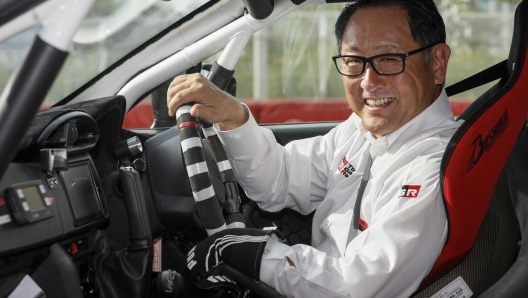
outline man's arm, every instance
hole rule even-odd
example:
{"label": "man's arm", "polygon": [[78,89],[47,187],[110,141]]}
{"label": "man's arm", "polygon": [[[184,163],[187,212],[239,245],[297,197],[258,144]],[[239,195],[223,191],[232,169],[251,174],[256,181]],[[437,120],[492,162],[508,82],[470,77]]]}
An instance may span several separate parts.
{"label": "man's arm", "polygon": [[306,215],[316,209],[327,193],[328,173],[335,149],[332,141],[339,128],[331,130],[327,135],[290,142],[285,146],[278,144],[271,130],[258,126],[251,114],[248,122],[232,131],[216,131],[228,155],[239,182],[251,199],[257,202],[262,209],[273,212],[289,207]]}
{"label": "man's arm", "polygon": [[169,112],[169,116],[175,115],[176,109],[180,106],[187,103],[195,103],[190,111],[192,116],[200,118],[209,123],[218,123],[221,130],[231,130],[236,128],[247,122],[249,116],[238,100],[227,93],[221,90],[215,85],[200,74],[191,74],[176,77],[171,83],[168,89],[167,96],[167,104]]}
{"label": "man's arm", "polygon": [[308,213],[315,209],[326,193],[326,187],[328,167],[327,161],[332,159],[326,155],[332,154],[332,144],[326,144],[326,138],[320,137],[297,142],[285,148],[278,144],[270,130],[258,127],[249,110],[235,98],[219,89],[209,81],[199,74],[194,74],[175,77],[168,90],[167,101],[169,113],[173,115],[179,106],[186,103],[195,103],[190,111],[193,116],[198,117],[209,123],[216,123],[217,133],[226,150],[239,181],[251,198],[260,202],[261,207],[277,211],[285,207],[290,207],[304,213]]}

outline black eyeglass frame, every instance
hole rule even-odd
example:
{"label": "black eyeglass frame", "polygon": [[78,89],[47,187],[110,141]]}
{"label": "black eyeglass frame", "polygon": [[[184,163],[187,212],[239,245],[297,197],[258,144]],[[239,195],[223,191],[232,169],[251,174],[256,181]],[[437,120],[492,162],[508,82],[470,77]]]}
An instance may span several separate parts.
{"label": "black eyeglass frame", "polygon": [[[390,54],[392,53],[376,55],[368,58],[360,56],[352,55],[338,55],[332,56],[332,60],[333,60],[338,72],[342,75],[350,77],[358,77],[364,74],[366,69],[367,63],[371,65],[373,70],[380,75],[386,76],[390,76],[400,74],[405,71],[405,65],[407,57],[417,53],[421,52],[440,43],[433,43],[433,44],[405,53],[398,53]],[[373,60],[384,56],[396,56],[401,57],[403,65],[400,72],[388,74],[380,73],[374,65]],[[343,74],[340,70],[337,64],[337,59],[342,58],[348,58],[346,57],[352,58],[356,58],[362,61],[363,67],[361,73],[357,75],[353,75]]]}

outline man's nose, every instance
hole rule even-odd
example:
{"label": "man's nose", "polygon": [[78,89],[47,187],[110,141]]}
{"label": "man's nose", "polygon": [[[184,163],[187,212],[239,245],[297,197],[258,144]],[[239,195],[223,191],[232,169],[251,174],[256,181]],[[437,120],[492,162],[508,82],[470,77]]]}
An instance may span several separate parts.
{"label": "man's nose", "polygon": [[361,84],[361,88],[369,92],[384,87],[385,83],[383,76],[378,74],[373,68],[371,64],[369,63],[366,67],[365,71],[362,78]]}

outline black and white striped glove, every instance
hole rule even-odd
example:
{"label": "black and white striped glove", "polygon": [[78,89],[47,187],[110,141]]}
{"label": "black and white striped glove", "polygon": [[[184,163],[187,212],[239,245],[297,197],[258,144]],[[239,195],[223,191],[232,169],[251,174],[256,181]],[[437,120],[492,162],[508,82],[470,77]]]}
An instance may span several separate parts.
{"label": "black and white striped glove", "polygon": [[227,229],[210,236],[189,251],[187,261],[187,283],[198,290],[216,290],[223,287],[227,287],[231,290],[234,297],[245,297],[245,291],[233,281],[227,277],[221,274],[221,269],[225,264],[243,273],[256,282],[260,282],[260,268],[263,253],[268,240],[272,237],[277,237],[281,242],[285,239],[279,231],[267,231],[256,229]]}

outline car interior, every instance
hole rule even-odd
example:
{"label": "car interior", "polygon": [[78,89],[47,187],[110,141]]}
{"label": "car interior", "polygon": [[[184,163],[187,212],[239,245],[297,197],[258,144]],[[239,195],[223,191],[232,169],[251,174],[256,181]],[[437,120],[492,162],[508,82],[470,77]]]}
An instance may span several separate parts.
{"label": "car interior", "polygon": [[[209,133],[211,125],[194,119],[192,135],[201,138],[203,150],[190,157],[182,152],[184,133],[177,118],[167,116],[166,99],[168,84],[178,74],[201,73],[226,92],[237,96],[237,81],[233,69],[252,34],[314,0],[212,0],[202,5],[138,47],[49,108],[39,109],[68,53],[51,44],[44,33],[37,37],[26,59],[0,96],[0,145],[0,171],[0,297],[180,297],[187,252],[222,225],[280,230],[290,244],[311,244],[312,214],[304,215],[288,209],[273,213],[261,210],[237,183],[232,170],[216,166],[229,162],[215,135]],[[448,239],[432,270],[412,297],[525,297],[528,292],[528,247],[523,241],[528,232],[528,165],[527,104],[528,82],[528,2],[520,1],[515,12],[512,41],[507,59],[445,89],[449,96],[498,80],[456,118],[464,122],[448,144],[441,166],[441,186],[449,224]],[[8,0],[0,6],[0,39],[25,26],[19,25],[30,15],[76,5],[73,0],[25,1]],[[266,124],[280,144],[327,133],[340,122]],[[209,171],[205,178],[217,196],[200,205],[195,202],[193,192],[196,182],[188,177],[189,160],[206,162]],[[124,119],[148,95],[152,96],[153,124],[147,129],[123,128]],[[250,291],[250,297],[284,297],[264,283],[255,283],[235,269],[225,266],[222,273]],[[87,12],[66,14],[65,21],[83,17]],[[218,53],[218,60],[210,65],[206,60]],[[320,3],[347,2],[328,0]]]}

